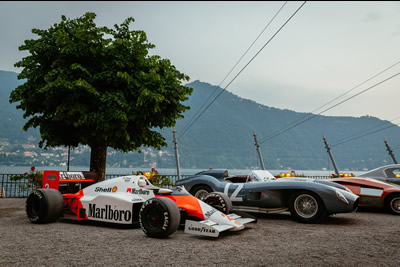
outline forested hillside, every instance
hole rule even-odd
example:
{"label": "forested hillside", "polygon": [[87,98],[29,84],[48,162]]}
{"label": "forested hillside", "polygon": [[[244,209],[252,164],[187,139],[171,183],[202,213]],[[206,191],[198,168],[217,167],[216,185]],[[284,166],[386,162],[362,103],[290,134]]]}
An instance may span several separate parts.
{"label": "forested hillside", "polygon": [[[253,130],[257,134],[258,140],[262,141],[271,136],[284,127],[307,114],[264,106],[253,101],[241,98],[226,90],[187,131],[183,132],[192,117],[215,90],[219,93],[222,89],[204,82],[196,81],[187,85],[195,89],[186,104],[192,108],[184,114],[185,119],[177,121],[176,127],[181,168],[226,168],[230,169],[259,168],[259,163],[254,143]],[[375,129],[387,127],[393,124],[369,116],[357,117],[342,117],[318,116],[261,144],[261,149],[266,169],[287,169],[318,170],[324,168],[332,168],[322,138],[326,137],[329,143],[333,145],[348,137],[360,135],[375,126],[383,125]],[[361,170],[365,168],[371,169],[391,162],[383,142],[385,138],[389,143],[398,145],[397,137],[400,136],[400,128],[396,126],[331,148],[340,169]],[[38,130],[22,131],[23,123],[22,112],[8,102],[10,92],[19,84],[16,73],[0,71],[0,128],[1,151],[0,165],[19,164],[27,164],[27,162],[12,162],[5,152],[11,147],[16,150],[19,144],[38,144],[39,140]],[[125,167],[144,167],[175,168],[175,162],[172,138],[172,129],[161,130],[169,145],[160,152],[144,147],[144,153],[133,152],[125,154],[109,149],[107,161],[108,166]],[[79,153],[72,152],[73,158],[71,164],[84,165],[89,163],[90,152],[81,149]],[[49,163],[38,160],[37,165]],[[55,165],[59,164],[63,161],[59,158]],[[34,161],[34,156],[27,160]]]}

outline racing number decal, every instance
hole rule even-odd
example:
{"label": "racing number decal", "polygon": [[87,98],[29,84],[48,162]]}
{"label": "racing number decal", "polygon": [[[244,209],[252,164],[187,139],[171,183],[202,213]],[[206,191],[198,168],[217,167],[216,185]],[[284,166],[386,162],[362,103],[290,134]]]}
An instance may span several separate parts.
{"label": "racing number decal", "polygon": [[[238,186],[230,196],[230,199],[233,201],[237,201],[242,202],[243,200],[243,198],[241,197],[237,197],[238,193],[240,192],[244,185],[245,184],[239,184]],[[225,186],[224,190],[224,194],[228,195],[228,191],[230,186],[234,184],[228,183]]]}

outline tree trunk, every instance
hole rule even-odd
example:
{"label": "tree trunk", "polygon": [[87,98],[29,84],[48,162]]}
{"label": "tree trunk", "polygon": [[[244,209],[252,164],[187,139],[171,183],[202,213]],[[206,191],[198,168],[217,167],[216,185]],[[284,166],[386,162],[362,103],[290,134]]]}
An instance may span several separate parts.
{"label": "tree trunk", "polygon": [[99,144],[95,145],[92,145],[91,148],[90,170],[91,171],[96,172],[98,179],[97,181],[104,181],[105,179],[106,165],[107,145],[105,144]]}

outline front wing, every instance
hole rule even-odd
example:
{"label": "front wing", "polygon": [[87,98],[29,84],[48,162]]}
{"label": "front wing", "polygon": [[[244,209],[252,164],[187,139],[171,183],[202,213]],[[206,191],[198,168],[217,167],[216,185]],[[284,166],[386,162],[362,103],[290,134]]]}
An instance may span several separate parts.
{"label": "front wing", "polygon": [[[185,228],[184,232],[189,234],[207,236],[214,237],[218,237],[220,232],[226,231],[228,230],[232,231],[236,231],[244,229],[244,227],[238,228],[232,225],[224,224],[219,224],[210,220],[196,221],[186,220],[185,224]],[[227,217],[238,222],[243,225],[252,222],[256,220],[252,218],[241,218],[241,216],[232,213],[232,214],[227,215]]]}

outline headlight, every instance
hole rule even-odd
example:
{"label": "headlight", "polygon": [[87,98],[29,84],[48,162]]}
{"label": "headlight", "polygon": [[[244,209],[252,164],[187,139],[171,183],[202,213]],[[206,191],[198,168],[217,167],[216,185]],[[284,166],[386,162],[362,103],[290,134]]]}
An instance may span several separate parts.
{"label": "headlight", "polygon": [[349,204],[349,202],[347,200],[340,191],[336,190],[336,194],[338,198],[347,204]]}
{"label": "headlight", "polygon": [[348,188],[346,187],[342,190],[344,190],[350,193],[354,193]]}

